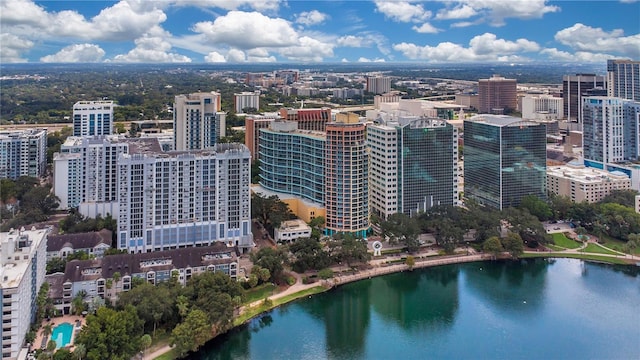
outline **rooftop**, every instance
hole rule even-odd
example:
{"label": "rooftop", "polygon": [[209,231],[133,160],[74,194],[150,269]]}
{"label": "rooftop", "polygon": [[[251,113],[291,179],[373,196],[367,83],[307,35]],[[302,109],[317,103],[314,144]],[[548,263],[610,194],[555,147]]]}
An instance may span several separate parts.
{"label": "rooftop", "polygon": [[516,117],[505,115],[480,114],[464,120],[466,121],[475,122],[482,122],[491,125],[499,127],[512,126],[540,126],[541,124],[531,121]]}

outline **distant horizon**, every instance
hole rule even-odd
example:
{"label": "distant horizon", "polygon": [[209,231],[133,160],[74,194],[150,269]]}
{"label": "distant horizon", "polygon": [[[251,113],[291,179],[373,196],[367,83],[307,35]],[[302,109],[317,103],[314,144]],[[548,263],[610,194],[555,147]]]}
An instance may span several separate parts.
{"label": "distant horizon", "polygon": [[328,64],[487,63],[521,63],[540,62],[601,63],[610,58],[640,59],[640,1],[632,0],[556,1],[548,0],[507,1],[443,0],[371,0],[349,1],[244,0],[64,1],[40,0],[2,0],[0,4],[0,63],[75,63],[212,64],[319,63]]}

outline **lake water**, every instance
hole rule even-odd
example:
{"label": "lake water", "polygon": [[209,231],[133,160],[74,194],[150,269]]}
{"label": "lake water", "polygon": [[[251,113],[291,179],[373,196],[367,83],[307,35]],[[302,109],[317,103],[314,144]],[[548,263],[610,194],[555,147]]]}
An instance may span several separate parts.
{"label": "lake water", "polygon": [[484,262],[429,268],[384,276],[345,285],[327,292],[283,306],[211,341],[200,353],[192,355],[193,359],[640,359],[640,267],[619,267],[589,263],[571,259],[530,259],[514,262]]}

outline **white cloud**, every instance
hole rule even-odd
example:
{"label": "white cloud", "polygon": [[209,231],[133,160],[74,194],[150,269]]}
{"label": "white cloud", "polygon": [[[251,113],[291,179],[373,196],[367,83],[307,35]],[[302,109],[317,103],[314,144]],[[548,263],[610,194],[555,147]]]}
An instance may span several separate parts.
{"label": "white cloud", "polygon": [[345,36],[339,37],[336,41],[337,45],[343,47],[354,47],[356,48],[365,47],[371,44],[364,37],[360,36],[347,35]]}
{"label": "white cloud", "polygon": [[297,14],[295,22],[301,24],[308,26],[320,24],[327,20],[329,16],[316,10],[311,10],[313,11],[303,12]]}
{"label": "white cloud", "polygon": [[364,57],[361,57],[356,61],[361,62],[385,62],[385,59],[381,58],[376,58],[372,60]]}
{"label": "white cloud", "polygon": [[435,19],[441,20],[460,19],[466,19],[476,15],[477,11],[470,6],[465,4],[454,7],[454,8],[450,9],[444,9],[439,11],[435,17]]}
{"label": "white cloud", "polygon": [[208,54],[204,57],[205,62],[212,63],[222,63],[226,62],[226,61],[225,57],[221,54],[215,51],[213,51]]}
{"label": "white cloud", "polygon": [[299,40],[298,44],[289,47],[276,49],[279,54],[286,57],[290,60],[294,61],[313,62],[321,62],[325,58],[334,56],[333,51],[334,44],[326,42],[306,36],[302,36]]}
{"label": "white cloud", "polygon": [[487,33],[476,36],[470,40],[469,44],[474,53],[478,55],[497,54],[508,54],[518,52],[533,52],[539,50],[539,45],[535,42],[524,39],[517,39],[515,42],[502,39],[497,39],[496,35],[491,33]]}
{"label": "white cloud", "polygon": [[549,57],[549,59],[560,61],[575,62],[590,62],[603,63],[610,59],[615,57],[614,55],[602,53],[593,53],[589,52],[579,51],[573,54],[568,52],[559,50],[555,48],[547,48],[540,51],[540,53]]}
{"label": "white cloud", "polygon": [[78,44],[70,45],[62,49],[57,53],[52,55],[48,55],[41,58],[40,61],[47,63],[77,63],[100,62],[105,55],[105,51],[100,47],[97,44]]}
{"label": "white cloud", "polygon": [[193,31],[205,35],[207,40],[214,44],[219,44],[224,43],[242,49],[248,49],[258,47],[283,47],[295,45],[298,39],[298,35],[296,32],[286,20],[279,18],[271,18],[257,12],[251,12],[231,11],[224,16],[220,16],[213,22],[202,22],[196,23],[193,27]]}
{"label": "white cloud", "polygon": [[146,34],[147,35],[135,40],[136,47],[127,53],[115,56],[113,61],[120,62],[130,62],[149,63],[164,62],[168,63],[175,62],[192,62],[189,57],[175,53],[170,53],[171,48],[171,44],[159,36],[155,36]]}
{"label": "white cloud", "polygon": [[246,62],[246,59],[245,54],[242,50],[236,49],[230,49],[227,54],[225,59],[229,62]]}
{"label": "white cloud", "polygon": [[[253,9],[260,11],[273,11],[278,10],[281,0],[173,0],[172,3],[178,6],[192,6],[204,8],[218,8],[228,10],[236,10],[244,8]],[[141,1],[146,2],[146,0],[138,0]]]}
{"label": "white cloud", "polygon": [[[460,23],[464,25],[469,25],[487,21],[493,26],[501,26],[505,25],[505,19],[509,18],[526,19],[540,18],[549,13],[560,11],[559,6],[547,5],[547,0],[508,1],[506,0],[461,0],[450,3],[454,4],[451,9],[442,10],[436,15],[436,19],[442,20],[449,19],[467,19],[477,15],[481,17],[475,21]],[[456,27],[463,27],[459,25]]]}
{"label": "white cloud", "polygon": [[432,25],[429,23],[425,23],[419,27],[417,26],[413,26],[412,29],[417,32],[420,33],[430,33],[434,34],[439,32],[440,30],[436,28]]}
{"label": "white cloud", "polygon": [[341,61],[342,63],[346,63],[350,61],[345,58],[342,58]]}
{"label": "white cloud", "polygon": [[572,26],[559,31],[555,34],[555,39],[559,42],[572,48],[579,51],[598,52],[602,51],[616,53],[633,58],[640,58],[640,34],[625,36],[623,30],[617,29],[607,32],[600,28],[595,28],[579,23],[577,23]]}
{"label": "white cloud", "polygon": [[511,61],[511,59],[523,59],[517,54],[523,52],[535,52],[539,50],[539,45],[535,42],[524,39],[519,39],[515,41],[511,41],[503,39],[498,39],[494,34],[486,33],[472,38],[469,43],[469,47],[464,47],[460,45],[449,42],[445,42],[441,43],[436,46],[420,46],[410,43],[402,43],[393,45],[394,50],[401,52],[409,59],[418,60],[416,59],[438,62],[450,61],[454,62],[477,61]]}
{"label": "white cloud", "polygon": [[421,4],[412,4],[407,1],[398,1],[376,0],[375,3],[377,11],[383,14],[387,17],[395,21],[404,22],[420,22],[430,18],[431,16],[431,11],[425,10]]}
{"label": "white cloud", "polygon": [[15,35],[7,33],[2,33],[0,36],[0,62],[5,63],[26,62],[26,59],[22,58],[22,54],[30,49],[34,46],[34,42],[30,41],[31,40],[21,38]]}

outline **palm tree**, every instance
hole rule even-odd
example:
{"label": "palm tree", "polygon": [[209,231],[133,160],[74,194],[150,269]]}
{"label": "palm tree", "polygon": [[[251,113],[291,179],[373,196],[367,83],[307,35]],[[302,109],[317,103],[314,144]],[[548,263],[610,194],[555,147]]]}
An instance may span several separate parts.
{"label": "palm tree", "polygon": [[82,360],[82,359],[86,354],[86,348],[84,344],[80,343],[78,344],[76,344],[73,352],[73,356],[78,360]]}
{"label": "palm tree", "polygon": [[48,337],[52,332],[52,325],[49,323],[42,327],[42,334],[44,338]]}

